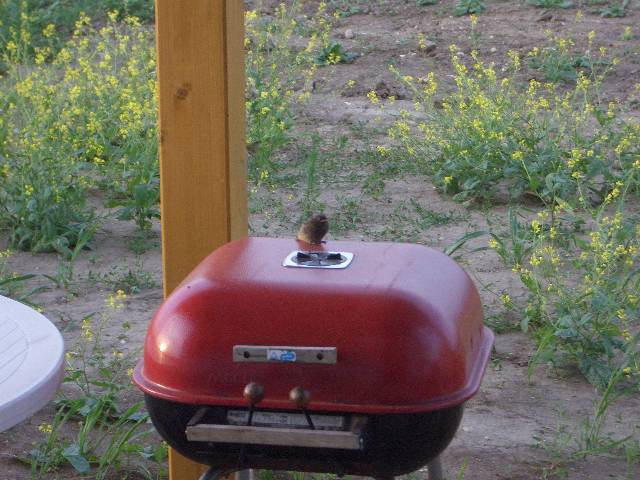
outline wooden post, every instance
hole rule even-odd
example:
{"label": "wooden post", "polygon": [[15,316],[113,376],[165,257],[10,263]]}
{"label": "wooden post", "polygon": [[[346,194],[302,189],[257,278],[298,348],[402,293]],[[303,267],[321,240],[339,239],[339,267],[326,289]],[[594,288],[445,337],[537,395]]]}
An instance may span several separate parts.
{"label": "wooden post", "polygon": [[[224,243],[247,234],[247,208],[244,121],[244,2],[240,0],[156,0],[156,16],[160,119],[160,159],[163,270],[165,296],[169,294],[180,282],[207,254]],[[169,450],[169,471],[171,480],[196,480],[204,468]]]}

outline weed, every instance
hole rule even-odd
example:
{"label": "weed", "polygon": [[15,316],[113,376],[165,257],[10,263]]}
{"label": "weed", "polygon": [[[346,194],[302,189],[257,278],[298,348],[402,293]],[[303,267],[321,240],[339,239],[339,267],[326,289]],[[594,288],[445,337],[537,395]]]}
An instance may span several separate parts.
{"label": "weed", "polygon": [[619,181],[600,207],[594,209],[585,201],[582,206],[591,218],[584,234],[576,234],[575,229],[574,210],[565,203],[540,211],[527,227],[517,222],[512,213],[509,239],[495,233],[489,243],[518,276],[530,293],[522,324],[523,330],[534,329],[538,349],[530,361],[530,373],[535,365],[548,363],[555,364],[574,362],[588,381],[605,390],[609,389],[612,379],[619,386],[626,383],[638,385],[640,378],[640,353],[636,345],[639,338],[635,324],[638,317],[640,280],[637,275],[640,258],[640,239],[636,221],[624,214],[625,198],[636,185],[639,170],[629,172],[623,181]]}
{"label": "weed", "polygon": [[[152,219],[160,219],[160,211],[158,207],[160,197],[159,178],[154,175],[148,181],[143,183],[133,182],[129,184],[131,188],[131,195],[126,197],[110,201],[107,205],[113,207],[120,205],[121,207],[117,214],[117,218],[121,220],[134,220],[138,228],[137,232],[129,244],[130,248],[137,253],[142,253],[154,245],[148,241],[151,234]],[[141,170],[135,169],[134,171],[138,172]]]}
{"label": "weed", "polygon": [[29,301],[29,297],[43,290],[46,287],[37,287],[27,290],[27,282],[37,275],[31,274],[27,274],[19,275],[12,272],[7,265],[7,260],[13,255],[10,250],[0,251],[0,296],[9,297],[26,304],[32,305]]}
{"label": "weed", "polygon": [[138,258],[131,266],[130,264],[112,267],[107,273],[103,273],[89,272],[88,277],[89,281],[105,285],[111,290],[116,291],[120,290],[128,294],[134,294],[149,289],[156,288],[160,285],[153,277],[152,273],[144,270],[142,260]]}
{"label": "weed", "polygon": [[331,231],[334,233],[338,233],[357,229],[357,226],[363,222],[360,210],[361,201],[359,198],[347,197],[338,197],[336,199],[338,203],[338,207],[331,217]]}
{"label": "weed", "polygon": [[331,42],[322,49],[315,59],[316,65],[333,65],[343,63],[350,63],[358,57],[358,55],[352,52],[347,51],[339,42]]}
{"label": "weed", "polygon": [[66,248],[62,250],[59,259],[57,275],[53,278],[60,287],[69,288],[74,278],[74,264],[78,256],[83,249],[88,248],[89,243],[93,236],[97,227],[95,225],[90,228],[81,230],[76,243],[72,248]]}
{"label": "weed", "polygon": [[546,8],[544,9],[555,8],[561,8],[565,9],[572,8],[574,4],[572,1],[568,0],[527,0],[527,4],[540,8]]}
{"label": "weed", "polygon": [[[626,155],[635,149],[629,141],[622,142],[622,137],[635,136],[636,127],[626,123],[617,116],[621,108],[613,102],[606,106],[599,105],[599,89],[607,69],[592,71],[589,77],[579,73],[574,91],[560,93],[554,84],[530,80],[526,91],[519,90],[515,76],[521,68],[521,60],[517,52],[509,51],[511,74],[499,79],[493,64],[486,65],[474,50],[471,54],[472,65],[468,66],[459,58],[457,46],[453,45],[451,59],[455,74],[455,90],[445,96],[438,106],[433,99],[439,87],[433,72],[420,79],[401,74],[394,66],[389,68],[413,92],[414,112],[403,110],[388,132],[391,140],[403,146],[409,157],[434,175],[434,183],[457,200],[475,198],[495,200],[506,194],[516,199],[525,194],[535,196],[543,202],[552,202],[558,198],[568,200],[575,199],[578,179],[586,183],[595,194],[599,194],[617,180],[610,170],[612,151],[624,150]],[[380,100],[369,95],[373,103],[381,104]],[[598,184],[595,178],[604,178],[604,184]]]}
{"label": "weed", "polygon": [[276,478],[274,471],[270,470],[259,470],[258,472],[258,476],[260,480],[275,480]]}
{"label": "weed", "polygon": [[429,6],[434,5],[438,3],[438,0],[417,0],[416,2],[418,6]]}
{"label": "weed", "polygon": [[628,41],[632,39],[633,39],[633,30],[631,26],[625,26],[622,33],[620,35],[620,39],[624,41]]}
{"label": "weed", "polygon": [[600,13],[601,16],[606,18],[619,17],[626,17],[626,8],[629,4],[629,0],[623,0],[618,3],[611,4],[601,10]]}
{"label": "weed", "polygon": [[[77,20],[72,38],[55,55],[50,48],[37,49],[34,64],[26,68],[18,63],[17,54],[9,50],[7,56],[10,69],[6,80],[7,88],[0,90],[0,107],[5,113],[4,141],[0,145],[0,168],[3,181],[0,187],[0,219],[10,230],[10,243],[17,248],[36,251],[56,250],[64,254],[73,249],[83,234],[95,230],[98,220],[87,200],[87,191],[100,185],[114,186],[125,203],[127,198],[136,205],[137,184],[147,184],[157,172],[156,137],[155,64],[151,33],[142,28],[136,18],[128,17],[124,25],[117,23],[117,13],[112,13],[107,24],[97,32],[86,15]],[[128,165],[135,165],[138,170],[134,175]]]}
{"label": "weed", "polygon": [[483,0],[457,0],[455,5],[454,12],[454,16],[460,16],[470,14],[480,14],[486,10],[486,6]]}
{"label": "weed", "polygon": [[330,0],[329,3],[331,11],[337,12],[338,15],[343,18],[358,14],[362,12],[362,10],[360,6],[354,4],[353,0]]}
{"label": "weed", "polygon": [[122,12],[122,17],[135,16],[146,22],[152,21],[154,16],[154,4],[152,0],[106,0],[98,2],[94,0],[6,0],[0,3],[0,65],[5,50],[12,42],[19,45],[23,49],[21,58],[24,60],[32,56],[40,49],[44,47],[49,47],[57,50],[63,47],[66,36],[73,32],[75,22],[83,11],[89,16],[102,22],[106,20],[109,12],[118,11]]}
{"label": "weed", "polygon": [[587,48],[582,54],[574,53],[575,41],[571,35],[563,36],[553,34],[547,30],[547,45],[540,49],[536,47],[527,53],[527,59],[530,67],[541,71],[544,75],[545,79],[551,82],[564,82],[575,81],[578,77],[581,69],[591,73],[591,77],[603,76],[606,72],[593,73],[602,66],[608,71],[612,65],[612,61],[606,57],[606,51],[601,47],[599,56],[594,57],[592,53],[595,32],[589,33],[587,37]]}
{"label": "weed", "polygon": [[[320,51],[328,47],[331,28],[331,22],[326,12],[327,6],[323,1],[312,18],[302,16],[300,2],[294,2],[288,7],[283,4],[278,7],[273,17],[261,16],[259,8],[245,13],[246,35],[245,41],[247,85],[248,97],[246,101],[247,123],[247,141],[249,149],[249,177],[256,183],[265,172],[271,172],[277,167],[272,155],[289,141],[286,131],[292,126],[294,105],[306,102],[310,95],[317,67],[315,61]],[[292,48],[293,38],[299,38],[305,42],[305,47],[299,50]],[[305,36],[298,37],[299,32]]]}
{"label": "weed", "polygon": [[301,209],[301,214],[300,221],[308,218],[315,213],[324,210],[325,205],[319,201],[320,189],[318,180],[319,174],[318,169],[323,167],[318,165],[320,151],[319,150],[321,139],[319,135],[315,134],[312,137],[312,144],[309,150],[306,146],[302,146],[303,150],[300,151],[300,155],[304,158],[305,172],[305,188],[303,195]]}
{"label": "weed", "polygon": [[[162,443],[151,447],[142,442],[153,430],[146,427],[149,415],[144,411],[143,402],[136,402],[127,407],[122,407],[123,395],[128,388],[133,356],[118,350],[109,351],[104,334],[105,327],[112,321],[112,312],[123,308],[126,295],[121,290],[107,299],[107,312],[101,315],[90,314],[84,318],[81,325],[82,335],[72,350],[65,355],[67,361],[64,394],[56,403],[56,413],[51,423],[42,424],[39,429],[45,435],[32,452],[32,478],[40,479],[48,473],[57,471],[66,463],[82,475],[91,474],[92,478],[103,479],[111,472],[124,472],[133,469],[150,479],[156,477],[145,464],[151,459],[158,467],[158,476],[162,474],[161,464],[166,459],[166,445]],[[120,338],[125,339],[129,324],[124,322]]]}

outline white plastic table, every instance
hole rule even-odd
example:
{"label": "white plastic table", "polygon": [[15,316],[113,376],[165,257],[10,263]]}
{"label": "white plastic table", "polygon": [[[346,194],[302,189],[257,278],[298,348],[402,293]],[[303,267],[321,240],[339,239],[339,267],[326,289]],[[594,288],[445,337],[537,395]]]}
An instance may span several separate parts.
{"label": "white plastic table", "polygon": [[32,415],[46,405],[54,396],[62,380],[64,372],[64,346],[61,334],[51,322],[35,310],[8,298],[0,296],[0,431],[6,430]]}

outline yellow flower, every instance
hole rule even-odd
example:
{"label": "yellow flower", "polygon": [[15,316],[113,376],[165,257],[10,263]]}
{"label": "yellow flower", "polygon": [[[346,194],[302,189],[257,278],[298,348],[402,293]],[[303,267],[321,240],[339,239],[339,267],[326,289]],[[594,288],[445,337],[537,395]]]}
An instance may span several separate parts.
{"label": "yellow flower", "polygon": [[47,434],[52,433],[53,429],[52,425],[47,423],[43,423],[38,426],[38,430],[42,432]]}
{"label": "yellow flower", "polygon": [[384,156],[388,155],[389,151],[386,147],[379,145],[377,147],[377,151],[382,155]]}
{"label": "yellow flower", "polygon": [[31,185],[25,185],[24,188],[24,192],[26,196],[30,196],[32,195],[34,191],[34,187]]}
{"label": "yellow flower", "polygon": [[535,233],[537,234],[541,232],[541,225],[539,221],[535,219],[531,221],[531,227],[534,232]]}
{"label": "yellow flower", "polygon": [[453,177],[451,176],[445,176],[443,180],[445,185],[448,185],[452,183],[453,181]]}
{"label": "yellow flower", "polygon": [[42,31],[42,35],[46,38],[50,38],[55,32],[55,26],[53,23],[49,23]]}

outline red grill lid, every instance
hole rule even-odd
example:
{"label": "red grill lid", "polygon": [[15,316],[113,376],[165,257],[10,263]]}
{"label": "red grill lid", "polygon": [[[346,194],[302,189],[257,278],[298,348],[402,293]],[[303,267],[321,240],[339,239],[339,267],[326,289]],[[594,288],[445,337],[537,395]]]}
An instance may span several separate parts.
{"label": "red grill lid", "polygon": [[288,254],[308,245],[285,239],[249,238],[226,244],[207,257],[166,300],[152,319],[145,342],[144,357],[134,372],[134,381],[145,393],[181,403],[237,406],[247,406],[242,394],[246,383],[259,382],[266,392],[260,408],[292,409],[288,394],[293,387],[302,387],[311,393],[310,410],[373,413],[400,413],[423,412],[457,405],[476,394],[493,344],[493,333],[483,325],[481,301],[468,275],[450,258],[437,251],[418,245],[392,243],[330,242],[324,248],[331,251],[353,253],[352,263],[344,269],[293,268],[282,265]]}

